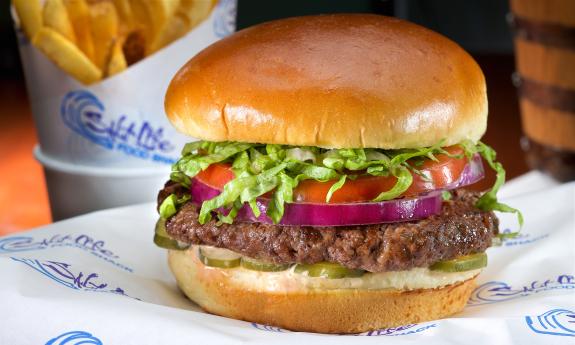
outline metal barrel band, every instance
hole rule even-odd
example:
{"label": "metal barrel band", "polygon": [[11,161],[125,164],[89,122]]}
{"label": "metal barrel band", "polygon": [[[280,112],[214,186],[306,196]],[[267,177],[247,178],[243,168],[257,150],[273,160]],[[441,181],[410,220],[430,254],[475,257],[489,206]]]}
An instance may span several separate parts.
{"label": "metal barrel band", "polygon": [[525,98],[538,105],[546,108],[550,108],[572,114],[575,117],[575,90],[565,88],[539,82],[523,76],[518,73],[514,73],[513,78],[513,83],[518,89],[519,97]]}
{"label": "metal barrel band", "polygon": [[507,17],[509,24],[513,30],[515,36],[530,41],[536,42],[544,45],[567,49],[575,50],[575,27],[552,23],[544,22],[539,22],[524,18],[518,16],[510,13]]}

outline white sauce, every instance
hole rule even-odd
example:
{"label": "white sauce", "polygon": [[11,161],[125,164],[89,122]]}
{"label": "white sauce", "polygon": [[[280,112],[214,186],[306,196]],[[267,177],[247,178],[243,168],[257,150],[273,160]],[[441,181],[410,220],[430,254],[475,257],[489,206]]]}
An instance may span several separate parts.
{"label": "white sauce", "polygon": [[236,282],[252,289],[263,291],[320,289],[384,289],[407,290],[436,288],[441,287],[470,279],[480,273],[482,269],[451,273],[432,271],[426,268],[417,268],[407,271],[402,271],[378,273],[366,273],[362,277],[334,279],[311,277],[293,272],[293,268],[282,272],[261,272],[253,271],[242,268],[235,268],[228,271],[228,277]]}

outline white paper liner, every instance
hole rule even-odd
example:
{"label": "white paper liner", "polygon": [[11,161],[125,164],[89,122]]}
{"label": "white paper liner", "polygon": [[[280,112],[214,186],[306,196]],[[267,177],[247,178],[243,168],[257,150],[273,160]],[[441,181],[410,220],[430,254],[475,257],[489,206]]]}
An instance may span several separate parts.
{"label": "white paper liner", "polygon": [[[501,246],[488,249],[489,264],[478,280],[479,285],[464,312],[447,319],[375,331],[355,336],[341,336],[291,332],[274,327],[233,320],[204,313],[179,292],[166,264],[166,253],[152,244],[153,227],[157,217],[153,203],[98,212],[49,225],[32,231],[0,238],[0,303],[4,316],[0,325],[0,344],[78,344],[83,341],[88,344],[206,344],[291,344],[295,343],[332,344],[374,343],[403,344],[574,344],[575,336],[575,183],[549,186],[538,173],[532,173],[525,179],[531,192],[503,200],[524,212],[525,224],[519,237],[505,241]],[[516,229],[517,225],[513,215],[502,214],[501,229]],[[522,189],[519,180],[511,185],[516,189]],[[533,188],[539,180],[543,189]]]}

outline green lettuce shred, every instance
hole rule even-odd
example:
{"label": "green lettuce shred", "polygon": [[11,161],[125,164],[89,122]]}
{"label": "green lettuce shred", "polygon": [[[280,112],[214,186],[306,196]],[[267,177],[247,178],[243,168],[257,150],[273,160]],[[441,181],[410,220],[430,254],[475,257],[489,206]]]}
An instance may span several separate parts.
{"label": "green lettuce shred", "polygon": [[267,214],[275,224],[279,223],[284,213],[284,209],[285,203],[289,203],[293,202],[293,190],[297,185],[297,181],[289,176],[284,172],[280,172],[279,175],[279,181],[277,189],[274,194],[271,202],[268,207]]}
{"label": "green lettuce shred", "polygon": [[212,142],[211,145],[204,145],[206,154],[201,154],[204,148],[201,144],[195,145],[186,145],[183,150],[183,158],[176,162],[176,168],[175,170],[183,173],[190,177],[193,177],[212,164],[222,162],[235,155],[249,149],[254,144],[238,143],[230,143],[226,142],[221,144]]}
{"label": "green lettuce shred", "polygon": [[382,201],[389,200],[396,198],[406,191],[412,183],[413,177],[409,171],[405,166],[400,166],[393,169],[392,173],[397,179],[396,184],[388,191],[380,193],[373,201],[378,202]]}
{"label": "green lettuce shred", "polygon": [[344,184],[347,178],[347,175],[341,175],[340,179],[330,187],[326,196],[326,202],[329,202],[334,192],[340,189]]}
{"label": "green lettuce shred", "polygon": [[[336,181],[325,196],[328,203],[335,193],[344,186],[347,180],[354,180],[361,175],[384,176],[394,176],[397,180],[393,188],[378,195],[373,201],[378,202],[397,198],[409,188],[413,181],[413,173],[426,177],[419,169],[426,160],[437,160],[436,155],[443,154],[455,157],[460,156],[450,154],[442,148],[444,140],[433,146],[415,149],[388,150],[368,148],[362,149],[326,149],[315,147],[297,147],[285,145],[198,141],[184,145],[182,152],[182,158],[172,166],[171,180],[189,187],[191,178],[215,163],[227,163],[231,164],[235,178],[227,183],[220,194],[202,204],[198,221],[203,224],[211,220],[212,214],[216,212],[219,223],[232,223],[242,205],[246,202],[258,218],[261,212],[256,199],[267,193],[272,193],[266,214],[276,223],[280,222],[285,210],[285,204],[293,202],[293,191],[302,180],[327,181]],[[497,174],[495,185],[479,199],[476,206],[482,210],[508,212],[516,213],[520,224],[524,224],[520,211],[497,201],[496,194],[505,180],[505,171],[500,163],[495,161],[495,150],[482,143],[464,142],[460,144],[469,160],[476,153],[480,154]],[[161,217],[173,215],[179,204],[175,196],[169,196],[160,207]]]}
{"label": "green lettuce shred", "polygon": [[496,211],[508,213],[515,213],[520,227],[522,227],[524,223],[524,219],[522,213],[517,209],[505,204],[499,202],[496,195],[500,188],[504,184],[506,177],[506,173],[501,163],[496,161],[496,152],[489,146],[479,141],[476,146],[469,142],[465,142],[461,145],[466,152],[466,155],[470,156],[478,152],[481,156],[496,173],[496,180],[493,186],[479,198],[475,206],[484,211]]}
{"label": "green lettuce shred", "polygon": [[179,206],[187,202],[192,197],[188,194],[184,195],[179,199],[176,194],[171,194],[163,200],[159,208],[160,217],[163,219],[167,219],[176,213]]}

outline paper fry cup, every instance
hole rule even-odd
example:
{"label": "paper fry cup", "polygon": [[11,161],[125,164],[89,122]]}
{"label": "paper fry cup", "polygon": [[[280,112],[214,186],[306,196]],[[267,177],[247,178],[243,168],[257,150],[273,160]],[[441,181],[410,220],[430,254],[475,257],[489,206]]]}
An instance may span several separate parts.
{"label": "paper fry cup", "polygon": [[232,33],[235,28],[236,0],[222,0],[213,9],[208,18],[181,38],[140,61],[121,73],[88,86],[82,84],[60,69],[39,50],[28,41],[19,26],[15,15],[19,45],[30,101],[42,152],[45,156],[58,161],[89,166],[123,168],[143,168],[159,166],[168,166],[176,160],[184,143],[194,139],[175,131],[166,118],[163,105],[165,92],[172,77],[185,62],[202,49],[220,38]]}
{"label": "paper fry cup", "polygon": [[166,180],[168,175],[165,167],[133,168],[118,168],[85,166],[58,161],[48,157],[36,146],[34,150],[34,156],[42,164],[46,181],[53,222],[59,220],[102,209],[154,201],[160,188]]}

